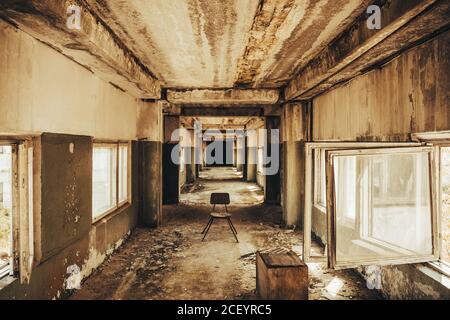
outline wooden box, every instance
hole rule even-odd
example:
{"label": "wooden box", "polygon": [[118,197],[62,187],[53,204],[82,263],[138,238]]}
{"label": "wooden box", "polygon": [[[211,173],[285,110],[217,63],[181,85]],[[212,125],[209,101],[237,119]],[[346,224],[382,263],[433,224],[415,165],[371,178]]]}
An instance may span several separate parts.
{"label": "wooden box", "polygon": [[258,252],[256,256],[256,285],[259,298],[265,300],[308,300],[308,289],[309,285],[308,278],[308,267],[293,251],[286,251],[281,253],[267,252]]}

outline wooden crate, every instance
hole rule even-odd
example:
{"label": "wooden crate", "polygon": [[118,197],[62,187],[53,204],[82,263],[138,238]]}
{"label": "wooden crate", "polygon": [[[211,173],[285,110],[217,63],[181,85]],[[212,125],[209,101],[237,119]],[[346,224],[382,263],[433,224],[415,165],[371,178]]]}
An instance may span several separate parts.
{"label": "wooden crate", "polygon": [[308,267],[294,252],[290,251],[278,252],[257,252],[256,259],[256,270],[257,292],[260,298],[266,300],[308,300]]}

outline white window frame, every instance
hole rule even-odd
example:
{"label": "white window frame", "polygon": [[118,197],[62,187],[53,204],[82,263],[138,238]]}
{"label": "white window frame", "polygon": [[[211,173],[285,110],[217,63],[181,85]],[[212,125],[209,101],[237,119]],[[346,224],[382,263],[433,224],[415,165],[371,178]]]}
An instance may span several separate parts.
{"label": "white window frame", "polygon": [[[415,133],[411,136],[414,140],[427,143],[435,148],[435,171],[436,180],[435,187],[437,191],[436,193],[437,209],[440,216],[443,211],[442,207],[441,196],[441,150],[442,147],[450,147],[450,131],[440,131],[438,132],[427,132]],[[439,238],[439,244],[441,245],[441,249],[439,253],[439,261],[430,262],[429,264],[432,268],[441,273],[447,277],[450,277],[450,265],[446,262],[441,259],[443,238],[444,236],[443,223],[440,227]]]}
{"label": "white window frame", "polygon": [[[369,149],[355,148],[343,150],[331,150],[327,151],[327,184],[327,210],[330,214],[327,215],[327,222],[328,256],[328,267],[335,269],[344,269],[353,268],[364,265],[386,265],[427,262],[438,260],[440,252],[439,229],[439,220],[436,198],[436,181],[434,167],[435,165],[433,148],[424,146],[419,147],[385,148],[379,148]],[[336,194],[334,188],[334,170],[333,157],[341,155],[372,155],[416,153],[425,152],[429,155],[429,165],[428,169],[430,180],[430,188],[429,192],[431,211],[431,216],[432,254],[420,254],[402,257],[384,257],[367,259],[351,260],[343,262],[338,262],[336,256],[336,221],[335,198]]]}
{"label": "white window frame", "polygon": [[[100,214],[94,217],[94,209],[92,206],[92,223],[95,223],[101,220],[119,210],[127,206],[131,205],[131,143],[122,141],[116,142],[109,142],[95,141],[93,144],[93,152],[95,148],[103,148],[107,147],[115,149],[115,158],[116,170],[115,175],[116,179],[112,182],[115,183],[115,205],[111,208]],[[127,196],[126,200],[119,201],[120,167],[119,158],[120,160],[120,146],[127,146]],[[92,176],[92,198],[94,197],[93,178],[93,173]],[[93,161],[92,163],[92,171],[93,169]]]}
{"label": "white window frame", "polygon": [[324,189],[326,194],[326,180],[325,157],[325,149],[318,148],[314,149],[314,150],[314,206],[321,211],[325,213],[326,211],[326,195],[324,199],[322,198]]}
{"label": "white window frame", "polygon": [[12,146],[12,168],[13,172],[12,201],[12,219],[11,223],[12,231],[11,238],[12,252],[12,256],[6,270],[1,273],[0,278],[9,276],[20,278],[20,283],[26,284],[30,281],[34,260],[34,233],[33,178],[33,174],[34,146],[31,138],[25,139],[19,139],[5,140],[0,139],[0,145]]}
{"label": "white window frame", "polygon": [[[312,229],[312,220],[313,208],[319,208],[326,217],[328,215],[327,208],[322,208],[314,205],[316,191],[314,178],[315,174],[314,168],[315,164],[314,154],[316,149],[335,150],[354,148],[368,148],[391,147],[409,147],[420,146],[423,144],[419,142],[404,142],[400,143],[390,142],[348,142],[325,141],[321,142],[305,143],[305,192],[304,213],[303,236],[303,260],[306,262],[321,262],[328,256],[315,256],[311,254],[311,243],[312,239],[311,235]],[[321,160],[325,161],[326,159]]]}
{"label": "white window frame", "polygon": [[119,177],[120,175],[117,176],[117,198],[118,206],[120,207],[129,204],[131,204],[131,144],[128,142],[119,142],[118,145],[118,164],[117,169],[119,174],[120,170],[120,156],[119,152],[121,147],[126,147],[127,153],[126,151],[127,166],[126,170],[127,174],[126,179],[126,196],[125,200],[120,200],[119,194],[120,194],[119,190],[120,182]]}
{"label": "white window frame", "polygon": [[[447,141],[442,143],[435,143],[436,165],[436,173],[437,181],[436,185],[438,205],[437,206],[438,211],[441,216],[441,219],[445,219],[441,227],[442,229],[441,236],[439,240],[441,244],[441,250],[438,262],[434,263],[433,266],[438,269],[442,273],[449,277],[450,277],[450,263],[442,259],[442,256],[444,248],[442,245],[444,243],[443,239],[445,235],[444,228],[444,223],[447,224],[448,217],[443,217],[442,199],[441,178],[442,180],[441,161],[441,148],[450,148],[450,140]],[[447,250],[447,248],[444,249]]]}

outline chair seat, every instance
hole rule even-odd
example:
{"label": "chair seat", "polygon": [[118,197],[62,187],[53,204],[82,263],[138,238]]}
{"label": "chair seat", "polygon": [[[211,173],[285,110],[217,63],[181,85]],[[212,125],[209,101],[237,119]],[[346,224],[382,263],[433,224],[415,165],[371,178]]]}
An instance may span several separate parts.
{"label": "chair seat", "polygon": [[231,217],[231,214],[224,212],[211,212],[210,215],[211,217],[216,218],[226,218]]}

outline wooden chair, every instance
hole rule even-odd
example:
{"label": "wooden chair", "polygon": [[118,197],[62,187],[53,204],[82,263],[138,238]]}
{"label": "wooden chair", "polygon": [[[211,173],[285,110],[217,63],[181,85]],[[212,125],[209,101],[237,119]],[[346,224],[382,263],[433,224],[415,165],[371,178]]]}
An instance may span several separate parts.
{"label": "wooden chair", "polygon": [[[204,241],[209,230],[215,219],[220,219],[227,220],[229,226],[237,242],[239,242],[237,235],[237,231],[232,222],[231,221],[231,214],[228,213],[227,207],[230,203],[230,198],[229,193],[212,193],[210,198],[210,202],[213,206],[213,210],[210,214],[209,220],[202,232],[204,235],[202,239],[202,243]],[[225,212],[215,212],[216,205],[225,205]]]}

